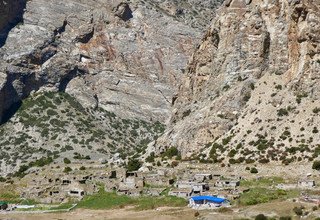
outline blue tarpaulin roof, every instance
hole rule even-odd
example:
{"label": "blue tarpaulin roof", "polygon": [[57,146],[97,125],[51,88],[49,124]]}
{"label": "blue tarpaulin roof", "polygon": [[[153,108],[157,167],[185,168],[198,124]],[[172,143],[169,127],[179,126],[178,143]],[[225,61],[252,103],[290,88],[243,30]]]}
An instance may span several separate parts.
{"label": "blue tarpaulin roof", "polygon": [[195,201],[200,201],[204,200],[216,203],[224,203],[222,202],[226,201],[226,199],[212,196],[195,196],[190,198],[193,199]]}

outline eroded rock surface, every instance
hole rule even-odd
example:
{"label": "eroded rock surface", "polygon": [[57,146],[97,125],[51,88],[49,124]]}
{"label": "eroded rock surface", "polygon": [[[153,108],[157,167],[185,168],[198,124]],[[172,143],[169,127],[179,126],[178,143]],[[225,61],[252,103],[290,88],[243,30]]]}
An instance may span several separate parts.
{"label": "eroded rock surface", "polygon": [[[87,96],[94,97],[97,103],[89,106],[99,106],[125,117],[135,117],[147,120],[158,120],[164,122],[170,116],[172,100],[175,94],[188,59],[202,35],[202,31],[207,24],[207,20],[215,14],[214,8],[220,3],[211,0],[203,1],[194,8],[192,1],[183,6],[176,2],[172,3],[166,2],[166,9],[162,9],[164,2],[154,1],[104,1],[100,0],[80,1],[71,0],[65,1],[55,1],[34,0],[28,1],[23,19],[23,25],[19,25],[10,32],[4,46],[0,50],[1,62],[1,71],[8,75],[8,85],[12,85],[16,81],[16,87],[5,86],[0,92],[0,96],[4,96],[9,93],[14,95],[0,103],[0,115],[4,115],[6,110],[18,101],[28,96],[32,91],[41,90],[66,90],[71,94],[75,94],[79,101],[87,102]],[[177,10],[178,5],[184,11],[183,16],[179,13],[168,14],[169,9]],[[194,21],[192,25],[185,21],[182,16],[190,17],[190,12]],[[83,80],[74,79],[78,82],[68,84],[77,76],[81,76]],[[196,20],[200,25],[195,25]]]}
{"label": "eroded rock surface", "polygon": [[[207,154],[215,142],[216,152],[212,151],[212,159],[216,161],[227,161],[231,157],[233,161],[242,162],[249,159],[266,161],[271,160],[293,161],[313,157],[313,152],[320,140],[317,127],[320,122],[318,113],[319,85],[320,55],[320,14],[319,1],[281,1],[257,1],[234,0],[225,2],[225,6],[221,8],[197,51],[193,55],[188,65],[187,74],[184,78],[175,103],[170,127],[162,138],[156,144],[156,149],[160,151],[169,146],[177,146],[187,158],[200,152]],[[229,153],[233,149],[237,153]]]}
{"label": "eroded rock surface", "polygon": [[[29,0],[26,5],[23,16],[23,21],[9,32],[4,44],[0,49],[0,129],[1,138],[0,145],[1,175],[18,171],[20,165],[29,163],[43,157],[51,157],[58,161],[63,155],[73,160],[83,160],[85,155],[95,161],[106,160],[117,153],[124,160],[128,155],[138,157],[144,153],[148,143],[154,140],[163,133],[165,123],[170,117],[173,103],[188,61],[199,42],[220,1],[207,0],[203,1],[148,1],[136,0],[132,1],[80,0]],[[57,91],[66,92],[74,96],[75,100],[65,94]]]}

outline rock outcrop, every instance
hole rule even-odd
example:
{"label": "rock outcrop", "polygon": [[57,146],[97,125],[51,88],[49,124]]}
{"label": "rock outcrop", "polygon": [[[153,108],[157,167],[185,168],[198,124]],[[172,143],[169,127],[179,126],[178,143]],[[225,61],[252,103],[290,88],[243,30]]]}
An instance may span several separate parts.
{"label": "rock outcrop", "polygon": [[[203,33],[221,1],[217,0],[164,1],[153,0],[149,1],[137,0],[127,1],[115,0],[111,1],[99,0],[32,0],[20,2],[26,3],[22,21],[9,31],[0,50],[0,133],[3,138],[0,142],[1,151],[0,158],[1,164],[0,175],[16,172],[21,164],[27,164],[40,158],[49,156],[58,161],[63,155],[71,159],[80,160],[87,156],[96,161],[100,159],[105,160],[116,153],[125,159],[127,155],[138,157],[145,152],[146,145],[163,133],[163,124],[170,118],[171,109],[189,58],[201,39]],[[65,92],[73,96],[77,100],[72,100]],[[15,17],[8,14],[8,21]],[[19,10],[17,17],[21,18]]]}
{"label": "rock outcrop", "polygon": [[[179,3],[167,3],[171,6],[163,9],[163,1],[104,1],[100,0],[80,1],[71,0],[65,1],[55,1],[33,0],[27,2],[22,24],[13,29],[9,34],[4,46],[0,49],[1,63],[1,71],[7,75],[2,81],[5,85],[0,92],[0,116],[7,118],[8,110],[14,104],[28,96],[31,92],[41,90],[65,91],[76,96],[83,105],[94,107],[99,106],[125,117],[164,121],[170,116],[172,100],[177,91],[177,87],[189,57],[192,53],[201,36],[207,19],[214,16],[214,8],[219,5],[219,1],[207,0],[193,8],[192,2],[182,7]],[[183,17],[189,17],[192,10],[194,23],[198,21],[199,25],[189,25]],[[170,8],[179,7],[185,13],[167,13]],[[205,8],[205,17],[200,11]]]}
{"label": "rock outcrop", "polygon": [[161,152],[166,147],[177,146],[186,158],[201,152],[207,155],[211,149],[210,157],[215,161],[224,161],[228,163],[227,158],[231,158],[231,162],[239,162],[257,160],[264,162],[274,160],[281,160],[285,162],[312,158],[318,156],[313,154],[319,143],[318,127],[320,123],[318,98],[319,100],[320,40],[320,14],[319,1],[304,0],[300,1],[256,1],[234,0],[226,1],[224,6],[218,11],[217,15],[199,47],[190,60],[187,71],[175,102],[170,125],[165,134],[156,144],[156,149]]}

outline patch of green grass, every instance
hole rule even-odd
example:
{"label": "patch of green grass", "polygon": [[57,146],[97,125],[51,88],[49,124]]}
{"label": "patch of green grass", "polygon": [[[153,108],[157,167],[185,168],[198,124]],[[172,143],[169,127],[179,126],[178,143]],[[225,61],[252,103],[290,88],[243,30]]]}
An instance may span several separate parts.
{"label": "patch of green grass", "polygon": [[144,197],[134,198],[123,195],[118,195],[113,192],[106,192],[101,188],[98,193],[94,195],[87,196],[78,204],[77,208],[82,208],[98,210],[101,209],[106,209],[119,208],[130,205],[135,206],[135,210],[142,210],[153,209],[159,207],[167,206],[172,207],[179,207],[186,206],[186,200],[176,197],[170,196],[152,197],[146,196]]}
{"label": "patch of green grass", "polygon": [[127,196],[118,195],[115,193],[106,192],[102,189],[100,189],[98,193],[93,195],[87,196],[81,201],[78,203],[77,208],[98,209],[108,209],[129,205],[134,203],[134,199]]}
{"label": "patch of green grass", "polygon": [[18,204],[23,205],[34,205],[38,204],[38,202],[32,199],[27,199],[23,200]]}
{"label": "patch of green grass", "polygon": [[285,199],[297,197],[299,194],[299,192],[294,190],[287,191],[279,189],[258,188],[251,188],[250,191],[246,192],[242,194],[241,195],[238,201],[239,205],[254,205],[262,203],[267,203],[273,200],[281,199]]}
{"label": "patch of green grass", "polygon": [[66,203],[64,204],[62,204],[58,206],[49,208],[49,210],[65,210],[70,209],[73,205],[74,204]]}
{"label": "patch of green grass", "polygon": [[9,203],[15,203],[20,202],[20,198],[18,194],[11,192],[8,192],[0,194],[0,199],[1,201],[5,201]]}
{"label": "patch of green grass", "polygon": [[271,177],[267,178],[263,178],[250,180],[242,180],[241,182],[241,186],[248,187],[268,187],[279,184],[284,183],[284,179],[281,177]]}

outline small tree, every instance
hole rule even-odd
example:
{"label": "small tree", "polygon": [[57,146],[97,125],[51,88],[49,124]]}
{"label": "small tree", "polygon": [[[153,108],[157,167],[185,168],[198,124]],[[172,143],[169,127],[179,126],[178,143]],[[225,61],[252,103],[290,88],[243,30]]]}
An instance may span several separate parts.
{"label": "small tree", "polygon": [[127,166],[127,170],[130,171],[137,171],[141,166],[141,164],[139,160],[135,159],[130,159],[128,162]]}
{"label": "small tree", "polygon": [[87,169],[83,166],[82,165],[79,169],[82,171]]}
{"label": "small tree", "polygon": [[172,157],[177,156],[180,154],[177,148],[175,147],[170,147],[170,148],[166,150],[166,152],[162,155],[165,156],[166,156],[171,159]]}
{"label": "small tree", "polygon": [[318,170],[319,172],[320,168],[320,161],[317,160],[313,162],[312,169]]}

